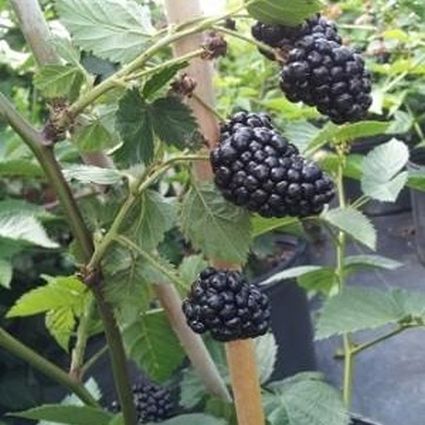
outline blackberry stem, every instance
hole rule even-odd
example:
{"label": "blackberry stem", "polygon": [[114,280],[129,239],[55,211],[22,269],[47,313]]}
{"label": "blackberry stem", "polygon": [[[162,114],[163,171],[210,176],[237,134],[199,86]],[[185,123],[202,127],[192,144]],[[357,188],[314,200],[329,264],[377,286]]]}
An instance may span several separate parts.
{"label": "blackberry stem", "polygon": [[87,343],[89,336],[88,334],[90,325],[96,310],[95,306],[95,302],[93,298],[91,298],[88,303],[82,316],[79,323],[77,331],[77,341],[73,350],[71,364],[69,373],[71,377],[77,381],[77,382],[81,382],[83,377],[83,367],[84,359]]}
{"label": "blackberry stem", "polygon": [[157,66],[150,68],[140,72],[128,75],[123,79],[126,81],[139,78],[145,77],[159,72],[164,69],[165,69],[174,65],[181,64],[189,61],[195,58],[199,57],[204,53],[204,49],[198,49],[192,52],[191,52],[186,55],[166,61]]}
{"label": "blackberry stem", "polygon": [[238,425],[262,425],[266,423],[262,406],[261,389],[259,383],[253,339],[234,341],[226,344],[226,349],[227,361],[231,378],[233,391],[235,402],[238,421]]}
{"label": "blackberry stem", "polygon": [[222,27],[218,25],[214,25],[213,28],[217,31],[226,34],[244,41],[257,47],[260,49],[272,54],[275,55],[276,51],[268,45],[257,40],[244,35],[236,31],[231,30],[227,28]]}
{"label": "blackberry stem", "polygon": [[89,371],[91,367],[93,367],[96,363],[102,356],[108,352],[108,347],[109,346],[105,345],[88,360],[87,361],[82,368],[82,376],[84,377],[85,374]]}
{"label": "blackberry stem", "polygon": [[[215,24],[239,12],[245,8],[245,4],[233,11],[218,17],[206,18],[196,22],[193,26],[176,32],[170,31],[167,35],[163,37],[139,56],[121,69],[98,85],[93,88],[82,95],[72,104],[59,122],[59,126],[63,127],[67,127],[71,120],[76,117],[101,96],[115,87],[117,82],[125,78],[129,75],[145,66],[150,59],[163,49],[177,42],[190,36],[198,34],[211,27]],[[250,0],[247,4],[252,3],[257,0]],[[199,48],[199,43],[194,48]]]}
{"label": "blackberry stem", "polygon": [[198,94],[194,93],[192,96],[195,100],[201,104],[205,109],[209,111],[221,122],[225,122],[225,118],[212,106],[210,105],[199,96]]}
{"label": "blackberry stem", "polygon": [[[18,113],[14,107],[4,95],[0,93],[0,115],[14,130],[31,150],[43,169],[49,182],[55,191],[60,201],[72,233],[81,248],[85,261],[89,261],[93,252],[93,245],[91,235],[86,226],[71,190],[63,175],[61,168],[55,157],[52,144],[23,117]],[[131,389],[128,377],[126,358],[121,335],[117,325],[112,307],[105,299],[101,283],[91,287],[95,298],[104,327],[105,332],[110,350],[112,367],[116,386],[124,416],[125,425],[136,425],[136,413],[133,403]]]}
{"label": "blackberry stem", "polygon": [[[351,341],[351,337],[349,333],[343,335],[344,361],[343,401],[348,409],[350,407],[352,398],[353,376],[354,364],[353,351],[353,345]],[[338,234],[338,242],[336,246],[337,264],[336,273],[338,277],[339,287],[339,292],[344,289],[345,285],[344,261],[346,249],[346,236],[345,232],[341,231]],[[338,146],[336,147],[338,158],[338,167],[336,183],[340,208],[346,208],[346,202],[344,186],[344,179],[345,157],[343,147]]]}

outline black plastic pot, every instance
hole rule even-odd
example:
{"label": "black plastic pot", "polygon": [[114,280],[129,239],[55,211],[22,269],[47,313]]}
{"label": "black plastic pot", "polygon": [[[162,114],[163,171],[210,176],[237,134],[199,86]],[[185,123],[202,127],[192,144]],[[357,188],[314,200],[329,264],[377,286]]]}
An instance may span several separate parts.
{"label": "black plastic pot", "polygon": [[[275,369],[271,379],[276,381],[300,372],[316,370],[317,368],[313,340],[313,330],[308,302],[305,291],[292,280],[273,283],[265,289],[271,300],[272,312],[272,329],[278,345],[278,356]],[[277,273],[289,268],[308,263],[308,255],[307,244],[304,240],[288,235],[278,235],[275,241],[282,249],[292,253],[286,260],[267,273],[256,277],[254,281],[258,283],[264,281]]]}
{"label": "black plastic pot", "polygon": [[380,424],[372,421],[368,419],[366,419],[356,415],[352,415],[352,420],[350,424],[351,425],[382,425]]}
{"label": "black plastic pot", "polygon": [[[375,200],[370,201],[364,208],[365,213],[370,216],[380,216],[400,213],[401,212],[408,211],[412,208],[410,195],[408,189],[404,187],[395,203],[387,202],[383,202]],[[362,139],[354,143],[353,142],[351,153],[355,154],[366,155],[373,149],[381,144],[388,142],[393,136],[384,135],[375,137]],[[344,182],[347,199],[351,202],[359,198],[362,194],[361,185],[360,181],[350,178],[346,178]]]}
{"label": "black plastic pot", "polygon": [[[415,235],[418,258],[422,264],[425,264],[425,192],[411,189],[411,195],[413,210],[413,214],[415,229]],[[416,172],[421,172],[425,173],[425,149],[423,148],[412,151],[410,160],[408,166],[409,171]]]}

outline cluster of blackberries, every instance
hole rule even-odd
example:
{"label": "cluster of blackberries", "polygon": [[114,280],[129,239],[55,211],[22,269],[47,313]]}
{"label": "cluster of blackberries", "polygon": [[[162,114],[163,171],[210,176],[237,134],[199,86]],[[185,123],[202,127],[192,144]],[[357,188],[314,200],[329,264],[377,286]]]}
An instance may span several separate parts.
{"label": "cluster of blackberries", "polygon": [[247,283],[245,279],[239,272],[231,271],[219,271],[213,268],[206,268],[192,286],[188,297],[183,304],[183,310],[190,328],[195,332],[201,334],[209,331],[212,337],[218,341],[227,342],[242,339],[254,338],[266,334],[270,327],[270,319],[271,315],[269,301],[266,295],[262,293],[258,286]]}
{"label": "cluster of blackberries", "polygon": [[318,16],[295,28],[287,28],[282,26],[257,23],[252,30],[254,37],[275,48],[285,51],[285,58],[280,80],[281,87],[290,102],[303,102],[308,105],[317,107],[320,113],[328,116],[337,124],[360,121],[365,118],[372,102],[371,93],[371,77],[366,69],[363,58],[350,47],[343,46],[341,38],[338,34],[336,26],[322,17]]}
{"label": "cluster of blackberries", "polygon": [[[171,393],[165,388],[151,382],[142,382],[132,387],[134,402],[136,408],[138,424],[141,424],[151,422],[160,422],[166,420],[172,415],[175,408]],[[113,402],[111,410],[114,412],[119,412],[119,406],[117,402]]]}
{"label": "cluster of blackberries", "polygon": [[[283,58],[287,52],[292,49],[296,41],[306,36],[309,36],[313,34],[322,34],[322,36],[328,40],[342,44],[342,40],[338,33],[337,27],[334,23],[323,18],[319,15],[307,20],[301,25],[294,27],[286,27],[281,25],[267,24],[257,22],[252,28],[252,35],[258,40],[278,50]],[[264,51],[260,50],[265,56],[272,60],[276,60],[276,57]]]}
{"label": "cluster of blackberries", "polygon": [[240,112],[233,116],[231,120],[222,127],[220,144],[211,152],[211,161],[215,177],[215,183],[227,200],[265,217],[275,217],[292,216],[303,217],[322,213],[325,204],[329,203],[335,195],[333,181],[313,162],[307,160],[300,155],[298,149],[284,138],[280,136],[271,123],[270,118],[265,114],[259,114]]}

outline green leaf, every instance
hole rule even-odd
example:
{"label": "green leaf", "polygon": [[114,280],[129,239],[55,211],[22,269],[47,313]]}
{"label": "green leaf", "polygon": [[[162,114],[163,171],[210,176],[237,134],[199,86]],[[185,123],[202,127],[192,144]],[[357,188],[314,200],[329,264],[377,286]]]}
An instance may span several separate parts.
{"label": "green leaf", "polygon": [[170,377],[175,370],[181,365],[184,357],[184,353],[165,315],[162,311],[152,311],[141,316],[134,322],[124,328],[123,336],[126,347],[130,357],[136,362],[141,369],[145,371],[151,378],[162,382]]}
{"label": "green leaf", "polygon": [[[302,23],[306,19],[311,17],[322,9],[322,3],[318,0],[294,0],[290,2],[287,2],[279,0],[259,0],[247,6],[248,13],[254,18],[264,23],[279,24],[290,26],[295,26]],[[248,2],[248,0],[243,1]]]}
{"label": "green leaf", "polygon": [[297,279],[299,285],[308,291],[317,291],[325,294],[326,295],[330,294],[334,288],[338,285],[338,277],[334,269],[330,267],[323,267],[319,270],[304,274]]}
{"label": "green leaf", "polygon": [[8,214],[9,215],[22,214],[26,214],[40,220],[50,220],[56,217],[47,211],[43,206],[35,204],[30,203],[22,199],[6,199],[0,202],[0,215]]}
{"label": "green leaf", "polygon": [[260,283],[262,285],[268,285],[282,281],[300,277],[306,274],[322,270],[323,266],[316,266],[312,265],[310,266],[302,266],[290,268],[277,273],[270,277],[266,280]]}
{"label": "green leaf", "polygon": [[68,353],[69,347],[69,342],[72,335],[73,335],[76,324],[76,321],[74,313],[69,307],[63,307],[55,310],[49,311],[46,315],[46,321],[45,319],[46,326],[49,332],[61,347]]}
{"label": "green leaf", "polygon": [[256,359],[260,381],[262,383],[267,382],[270,378],[274,370],[275,365],[277,358],[278,347],[273,333],[269,333],[265,335],[255,339],[255,351]]}
{"label": "green leaf", "polygon": [[[93,397],[94,399],[98,401],[102,398],[102,394],[98,385],[94,378],[89,378],[84,384],[84,386],[87,390]],[[84,406],[84,403],[73,393],[65,396],[61,401],[61,405],[72,406]],[[37,425],[56,425],[57,423],[42,421]]]}
{"label": "green leaf", "polygon": [[299,121],[291,122],[286,125],[284,134],[288,138],[290,142],[296,145],[300,152],[305,152],[308,148],[313,140],[317,137],[321,130],[309,122],[304,120]]}
{"label": "green leaf", "polygon": [[25,412],[15,412],[9,415],[32,420],[42,420],[64,424],[75,425],[108,425],[109,421],[112,419],[113,415],[103,410],[87,406],[71,406],[55,405],[45,405],[24,411]]}
{"label": "green leaf", "polygon": [[88,120],[77,127],[72,139],[77,145],[79,150],[83,152],[93,152],[106,149],[112,147],[116,141],[113,136],[104,125],[100,117],[96,117]]}
{"label": "green leaf", "polygon": [[34,78],[34,85],[46,98],[54,98],[65,97],[72,101],[77,98],[83,82],[84,78],[80,68],[73,65],[46,65],[40,69]]}
{"label": "green leaf", "polygon": [[309,291],[319,291],[328,294],[337,282],[337,277],[334,269],[329,267],[317,266],[300,266],[298,267],[290,268],[277,273],[260,284],[263,285],[269,285],[274,283],[283,282],[296,278],[299,285]]}
{"label": "green leaf", "polygon": [[56,0],[56,4],[61,20],[72,34],[75,42],[83,49],[89,51],[104,59],[108,59],[114,62],[126,62],[133,59],[143,52],[154,30],[151,23],[149,8],[138,4],[132,0]]}
{"label": "green leaf", "polygon": [[346,272],[351,273],[362,270],[370,268],[384,269],[389,270],[394,270],[403,266],[403,264],[397,261],[382,256],[376,255],[359,255],[355,256],[349,256],[344,259],[344,268]]}
{"label": "green leaf", "polygon": [[[124,257],[124,269],[118,268],[123,266],[122,255],[116,255],[117,251],[115,250],[104,260],[110,263],[108,268],[113,270],[113,274],[107,273],[105,286],[107,299],[116,307],[124,320],[129,321],[134,321],[140,313],[148,310],[152,297],[150,285],[145,276],[146,272],[145,267],[145,263],[139,260],[135,259],[130,264],[126,265],[126,260]],[[115,268],[115,262],[121,263]],[[111,256],[114,259],[111,261]]]}
{"label": "green leaf", "polygon": [[143,275],[146,280],[151,283],[153,282],[163,284],[175,284],[178,280],[178,286],[181,286],[181,282],[175,267],[167,258],[162,257],[155,253],[149,254],[151,261],[143,260]]}
{"label": "green leaf", "polygon": [[183,376],[180,387],[180,397],[179,404],[183,407],[187,409],[192,409],[201,402],[206,395],[205,387],[200,380],[198,375],[191,369],[187,369],[183,371]]}
{"label": "green leaf", "polygon": [[363,162],[363,174],[361,182],[364,194],[374,199],[390,202],[395,202],[400,192],[407,182],[408,174],[407,172],[400,173],[407,163],[409,159],[409,151],[407,146],[403,142],[393,139],[387,143],[378,146],[369,153],[365,158]]}
{"label": "green leaf", "polygon": [[255,214],[251,219],[252,229],[252,237],[255,238],[276,230],[284,231],[290,233],[302,234],[303,232],[300,220],[297,218],[292,217],[274,218],[264,218]]}
{"label": "green leaf", "polygon": [[320,379],[306,374],[300,374],[280,382],[274,383],[270,386],[274,394],[267,396],[266,403],[267,419],[271,425],[348,425],[350,421],[348,413],[345,408],[341,399],[340,393],[334,388]]}
{"label": "green leaf", "polygon": [[12,280],[13,268],[10,260],[3,258],[0,257],[0,286],[2,286],[6,288],[10,288],[10,284]]}
{"label": "green leaf", "polygon": [[149,98],[156,94],[160,90],[175,77],[178,72],[188,66],[188,62],[184,62],[169,66],[163,69],[157,73],[152,76],[145,84],[142,91],[144,98]]}
{"label": "green leaf", "polygon": [[119,171],[115,169],[109,168],[101,168],[96,166],[88,165],[77,164],[73,164],[63,169],[63,173],[65,177],[68,181],[76,180],[82,183],[88,184],[93,183],[103,185],[112,185],[117,183],[121,181],[122,177]]}
{"label": "green leaf", "polygon": [[44,178],[44,173],[40,166],[31,161],[23,159],[12,159],[8,160],[2,160],[0,163],[0,176],[5,177],[14,177],[37,178]]}
{"label": "green leaf", "polygon": [[193,140],[198,128],[197,122],[188,106],[183,103],[178,97],[169,96],[167,97],[158,99],[152,104],[151,117],[153,127],[156,134],[162,142],[176,147],[182,149]]}
{"label": "green leaf", "polygon": [[58,248],[59,246],[56,242],[52,241],[48,236],[40,222],[34,217],[24,213],[10,214],[5,213],[0,215],[0,237],[29,243],[47,248]]}
{"label": "green leaf", "polygon": [[161,421],[162,425],[220,425],[226,425],[226,421],[223,419],[208,415],[194,413],[196,414],[184,414],[162,422]]}
{"label": "green leaf", "polygon": [[370,288],[348,287],[335,297],[329,299],[325,304],[321,312],[317,326],[316,339],[322,339],[341,334],[380,327],[392,323],[400,322],[412,316],[417,316],[422,317],[425,312],[425,298],[424,294],[418,293],[412,293],[400,290],[383,290]]}
{"label": "green leaf", "polygon": [[126,160],[129,164],[148,163],[152,161],[154,153],[154,137],[151,117],[148,110],[149,106],[140,95],[138,89],[133,89],[127,91],[119,101],[119,106],[116,117],[116,128],[123,141],[123,145],[118,152],[118,157]]}
{"label": "green leaf", "polygon": [[193,256],[185,257],[179,267],[179,274],[186,287],[189,288],[193,282],[197,279],[198,275],[208,266],[208,262],[204,258],[202,255],[191,255]]}
{"label": "green leaf", "polygon": [[[344,177],[348,177],[353,179],[360,180],[362,176],[362,168],[364,156],[357,154],[351,154],[345,157]],[[339,160],[337,154],[328,153],[323,157],[319,158],[318,162],[324,171],[331,173],[337,172],[338,168]]]}
{"label": "green leaf", "polygon": [[77,277],[73,276],[63,277],[48,278],[48,283],[45,285],[32,290],[21,296],[7,314],[8,318],[29,316],[66,307],[73,309],[79,309],[82,303],[82,297],[85,292],[85,287]]}
{"label": "green leaf", "polygon": [[373,250],[376,250],[377,237],[377,233],[369,219],[359,211],[353,208],[350,207],[346,208],[339,208],[327,211],[322,214],[321,218],[329,223],[333,226],[349,235],[356,240]]}
{"label": "green leaf", "polygon": [[249,213],[225,201],[221,195],[212,184],[203,184],[199,186],[193,186],[186,196],[182,205],[181,222],[183,233],[190,241],[208,257],[231,262],[242,263],[246,261],[251,241]]}
{"label": "green leaf", "polygon": [[123,414],[121,413],[117,415],[109,422],[109,424],[107,425],[125,425],[124,420]]}
{"label": "green leaf", "polygon": [[177,217],[177,212],[174,199],[164,197],[156,191],[150,190],[144,192],[141,201],[141,210],[136,222],[130,229],[131,239],[135,239],[140,247],[144,250],[149,252],[155,250],[159,244],[164,240],[165,233],[174,227]]}
{"label": "green leaf", "polygon": [[74,46],[71,39],[70,39],[68,34],[64,30],[64,33],[60,34],[51,34],[51,41],[57,53],[66,63],[75,65],[81,67],[80,61],[81,55],[80,51]]}
{"label": "green leaf", "polygon": [[338,126],[331,123],[325,126],[311,141],[308,150],[316,150],[323,146],[330,141],[337,142],[353,141],[357,139],[383,134],[389,129],[391,122],[371,121],[362,121],[357,123],[347,124],[343,126]]}
{"label": "green leaf", "polygon": [[411,129],[414,124],[414,117],[409,113],[399,110],[397,110],[394,115],[394,120],[388,129],[386,134],[402,134],[407,133]]}
{"label": "green leaf", "polygon": [[412,189],[420,191],[425,191],[425,173],[424,171],[414,170],[409,170],[408,173],[408,179],[407,186]]}
{"label": "green leaf", "polygon": [[157,99],[152,103],[147,103],[142,97],[137,89],[127,91],[120,100],[117,115],[116,127],[124,143],[118,154],[132,164],[140,162],[148,163],[153,159],[154,145],[154,135],[161,141],[167,144],[182,148],[193,141],[197,133],[197,123],[189,107],[176,97],[170,96]]}

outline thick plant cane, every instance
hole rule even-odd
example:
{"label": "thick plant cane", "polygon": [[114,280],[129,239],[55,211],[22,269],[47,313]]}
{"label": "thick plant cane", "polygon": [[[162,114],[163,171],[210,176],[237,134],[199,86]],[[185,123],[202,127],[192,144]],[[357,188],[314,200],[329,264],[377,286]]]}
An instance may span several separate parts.
{"label": "thick plant cane", "polygon": [[[265,425],[265,420],[261,400],[261,394],[255,358],[255,354],[252,340],[243,340],[231,342],[226,344],[227,359],[232,381],[232,385],[239,425]],[[212,67],[210,63],[196,59],[191,64],[186,72],[197,81],[196,95],[189,102],[197,119],[203,134],[211,148],[217,143],[219,135],[219,128],[214,116],[206,106],[214,104],[214,95],[212,81]],[[199,0],[165,0],[167,15],[170,24],[179,24],[189,19],[199,17],[202,13]],[[202,44],[202,35],[193,35],[175,43],[174,50],[176,57],[194,50]],[[196,165],[195,173],[197,180],[211,180],[212,172],[208,164]],[[215,266],[224,266],[228,268],[238,268],[237,265],[219,264],[216,261]]]}

